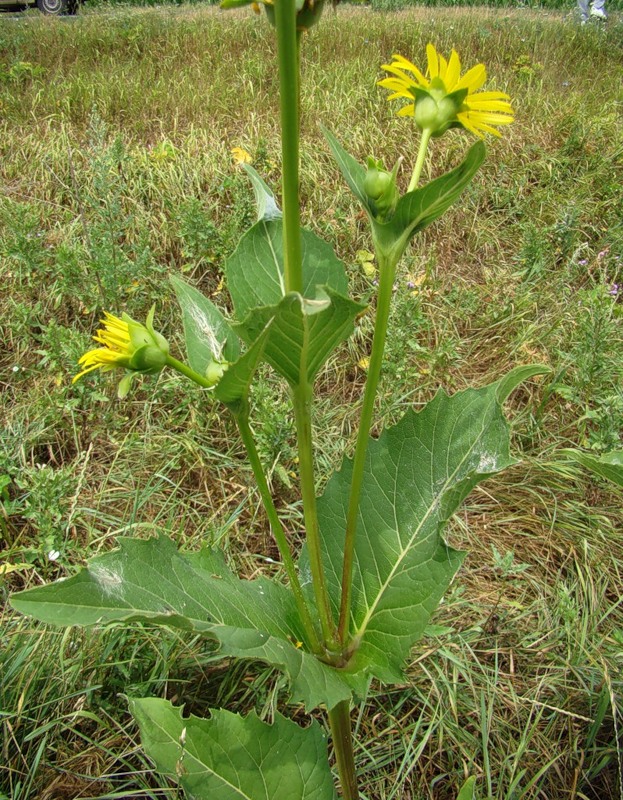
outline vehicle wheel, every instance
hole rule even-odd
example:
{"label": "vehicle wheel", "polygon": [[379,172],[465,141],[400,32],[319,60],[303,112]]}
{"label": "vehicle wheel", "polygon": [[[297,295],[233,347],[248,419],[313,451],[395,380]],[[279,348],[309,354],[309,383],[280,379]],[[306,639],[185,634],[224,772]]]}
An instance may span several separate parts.
{"label": "vehicle wheel", "polygon": [[42,13],[50,15],[60,15],[75,14],[77,10],[77,2],[74,0],[36,0],[37,7]]}

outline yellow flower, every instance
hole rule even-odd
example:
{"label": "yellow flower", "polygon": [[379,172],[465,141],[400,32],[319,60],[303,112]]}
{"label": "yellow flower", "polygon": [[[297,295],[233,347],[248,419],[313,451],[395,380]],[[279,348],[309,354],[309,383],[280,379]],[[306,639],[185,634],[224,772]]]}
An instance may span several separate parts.
{"label": "yellow flower", "polygon": [[[154,307],[152,307],[144,325],[123,314],[121,319],[105,311],[102,326],[93,337],[94,341],[105,346],[88,351],[79,360],[79,364],[83,369],[73,378],[73,382],[97,368],[107,372],[118,367],[131,372],[157,373],[165,366],[169,350],[167,340],[153,328]],[[128,391],[130,383],[125,377],[120,384],[120,391]]]}
{"label": "yellow flower", "polygon": [[410,61],[398,54],[393,55],[393,63],[382,66],[392,76],[379,81],[379,85],[392,91],[389,100],[405,98],[411,101],[397,112],[399,116],[414,116],[416,123],[421,130],[427,130],[434,135],[440,135],[452,127],[461,127],[482,138],[485,132],[500,137],[497,127],[511,123],[514,118],[509,96],[499,91],[477,91],[485,84],[486,70],[484,64],[478,64],[470,69],[461,77],[461,64],[458,54],[453,49],[448,60],[439,54],[430,42],[427,46],[428,71],[426,76]]}
{"label": "yellow flower", "polygon": [[253,161],[252,156],[244,149],[240,147],[232,147],[231,152],[232,158],[235,164],[251,164]]}

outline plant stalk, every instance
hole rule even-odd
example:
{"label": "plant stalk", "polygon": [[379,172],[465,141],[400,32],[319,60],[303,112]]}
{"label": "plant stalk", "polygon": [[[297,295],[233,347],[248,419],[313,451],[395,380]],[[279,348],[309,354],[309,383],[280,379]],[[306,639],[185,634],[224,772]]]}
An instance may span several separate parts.
{"label": "plant stalk", "polygon": [[324,653],[313,621],[301,587],[297,571],[283,527],[274,504],[249,423],[248,408],[241,413],[235,415],[236,421],[249,458],[262,500],[289,579],[299,614],[313,652],[319,655]]}
{"label": "plant stalk", "polygon": [[325,643],[330,650],[334,649],[337,642],[335,624],[330,605],[322,560],[315,488],[311,412],[311,388],[306,382],[292,389],[292,395],[296,422],[301,492],[303,505],[306,539],[308,549],[314,594]]}
{"label": "plant stalk", "polygon": [[417,158],[408,188],[408,192],[414,191],[417,187],[422,171],[428,146],[432,133],[429,129],[422,130],[422,133]]}
{"label": "plant stalk", "polygon": [[170,367],[204,388],[213,389],[214,387],[214,383],[209,381],[204,377],[182,362],[170,355],[167,356],[166,364]]}
{"label": "plant stalk", "polygon": [[370,360],[365,388],[354,458],[346,524],[342,580],[341,584],[342,588],[338,634],[339,640],[343,648],[348,645],[355,540],[361,491],[363,481],[367,449],[376,396],[382,365],[396,268],[396,264],[389,261],[377,248],[377,256],[379,264],[379,287],[374,334]]}
{"label": "plant stalk", "polygon": [[351,730],[350,709],[349,700],[341,702],[328,712],[329,721],[336,760],[344,800],[358,800],[359,796],[354,758],[353,741]]}
{"label": "plant stalk", "polygon": [[296,24],[296,11],[295,0],[276,0],[274,5],[277,33],[280,89],[280,106],[282,141],[282,190],[284,237],[285,292],[302,292],[303,287],[302,272],[302,257],[300,223],[299,189],[299,51]]}
{"label": "plant stalk", "polygon": [[[301,621],[308,639],[311,650],[318,655],[323,655],[324,651],[319,638],[300,584],[298,574],[286,536],[272,497],[256,446],[254,437],[249,424],[248,408],[246,406],[240,413],[233,413],[246,450],[268,519],[288,576]],[[211,388],[211,383],[182,362],[168,355],[167,364],[204,388]]]}
{"label": "plant stalk", "polygon": [[[277,32],[280,90],[280,105],[282,144],[282,180],[285,290],[302,294],[303,287],[299,195],[299,45],[296,27],[296,0],[275,0],[275,19]],[[292,389],[292,395],[297,432],[301,491],[314,594],[325,646],[331,651],[336,643],[336,630],[330,606],[322,563],[315,491],[311,414],[311,387],[305,381]]]}

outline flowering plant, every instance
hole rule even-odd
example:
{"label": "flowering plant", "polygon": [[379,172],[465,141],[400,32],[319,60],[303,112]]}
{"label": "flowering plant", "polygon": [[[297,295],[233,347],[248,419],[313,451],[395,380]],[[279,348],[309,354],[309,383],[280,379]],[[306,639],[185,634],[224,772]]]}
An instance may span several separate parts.
{"label": "flowering plant", "polygon": [[[280,78],[283,172],[281,210],[272,191],[249,165],[245,165],[256,193],[257,219],[226,263],[226,277],[234,312],[232,320],[195,288],[177,278],[172,281],[182,312],[187,361],[174,358],[164,337],[153,329],[153,309],[144,324],[107,313],[94,339],[101,346],[83,355],[78,379],[99,368],[124,370],[119,395],[127,394],[132,376],[174,369],[201,386],[233,415],[244,444],[289,584],[268,577],[240,580],[217,549],[181,553],[168,538],[121,541],[119,550],[99,557],[73,578],[13,596],[13,606],[46,621],[66,625],[101,625],[108,622],[139,621],[191,630],[218,641],[222,657],[259,659],[280,669],[287,678],[292,702],[326,710],[342,794],[348,800],[359,797],[350,720],[351,699],[364,693],[371,677],[391,684],[403,680],[403,664],[460,566],[464,554],[447,545],[442,536],[445,523],[478,482],[513,463],[502,403],[519,383],[543,371],[542,366],[520,367],[489,386],[449,396],[442,391],[419,413],[409,412],[376,440],[370,437],[375,397],[381,373],[393,284],[399,260],[414,236],[449,209],[468,185],[486,156],[483,141],[475,142],[457,167],[421,187],[419,183],[430,140],[458,127],[482,137],[513,120],[509,98],[500,92],[481,92],[486,70],[479,64],[461,77],[459,56],[453,51],[447,61],[429,44],[427,76],[402,56],[395,56],[380,84],[408,102],[398,114],[413,117],[422,137],[407,192],[400,195],[398,163],[389,171],[372,156],[363,167],[328,130],[325,138],[345,179],[367,216],[379,271],[373,343],[354,454],[329,481],[322,496],[316,497],[313,440],[313,381],[337,345],[350,336],[365,306],[349,297],[346,271],[329,245],[299,223],[299,45],[301,32],[316,20],[323,3],[309,0],[265,0],[264,5],[277,30]],[[190,798],[293,798],[325,800],[336,797],[324,732],[317,720],[304,728],[279,713],[270,725],[253,714],[243,718],[224,710],[214,711],[209,720],[182,716],[181,709],[160,698],[131,698],[129,706],[140,727],[143,746],[160,771],[181,784]],[[289,386],[296,427],[305,530],[304,551],[296,554],[277,512],[252,430],[250,387],[259,364],[267,362]],[[461,793],[461,798],[473,797],[472,779]]]}

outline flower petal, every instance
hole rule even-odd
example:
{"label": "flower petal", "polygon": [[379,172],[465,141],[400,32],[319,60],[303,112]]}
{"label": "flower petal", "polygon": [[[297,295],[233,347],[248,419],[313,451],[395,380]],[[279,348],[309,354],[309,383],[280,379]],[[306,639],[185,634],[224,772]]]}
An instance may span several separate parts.
{"label": "flower petal", "polygon": [[454,91],[460,77],[460,60],[457,53],[453,48],[448,63],[446,73],[444,80],[447,90],[450,93]]}
{"label": "flower petal", "polygon": [[394,54],[392,57],[396,63],[392,65],[400,69],[409,71],[414,75],[419,84],[424,86],[428,85],[428,82],[417,66],[407,59],[398,54]]}
{"label": "flower petal", "polygon": [[515,118],[511,115],[501,114],[493,112],[482,111],[474,111],[470,110],[468,113],[471,120],[476,122],[478,124],[483,123],[495,125],[503,125],[512,123]]}
{"label": "flower petal", "polygon": [[477,64],[465,73],[465,74],[458,82],[454,89],[455,90],[466,88],[468,89],[470,93],[477,91],[484,83],[486,79],[486,69],[484,64]]}
{"label": "flower petal", "polygon": [[432,43],[428,43],[426,48],[428,64],[428,73],[431,80],[439,75],[439,58],[436,49]]}
{"label": "flower petal", "polygon": [[470,110],[479,111],[497,111],[512,114],[514,113],[511,105],[508,101],[490,100],[484,100],[477,94],[468,98],[466,104]]}

